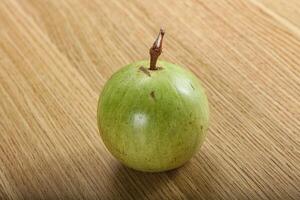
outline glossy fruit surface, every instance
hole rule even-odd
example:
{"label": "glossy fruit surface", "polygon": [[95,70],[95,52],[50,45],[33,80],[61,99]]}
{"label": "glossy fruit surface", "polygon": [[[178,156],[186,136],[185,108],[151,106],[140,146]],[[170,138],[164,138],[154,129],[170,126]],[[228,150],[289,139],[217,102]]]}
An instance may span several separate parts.
{"label": "glossy fruit surface", "polygon": [[99,98],[97,119],[101,137],[108,150],[120,161],[127,166],[141,171],[156,172],[168,170],[179,167],[187,161],[193,156],[204,140],[208,126],[209,111],[207,98],[203,88],[195,75],[186,69],[170,63],[162,61],[158,61],[156,70],[149,70],[149,61],[139,61],[126,66],[114,74],[107,82]]}

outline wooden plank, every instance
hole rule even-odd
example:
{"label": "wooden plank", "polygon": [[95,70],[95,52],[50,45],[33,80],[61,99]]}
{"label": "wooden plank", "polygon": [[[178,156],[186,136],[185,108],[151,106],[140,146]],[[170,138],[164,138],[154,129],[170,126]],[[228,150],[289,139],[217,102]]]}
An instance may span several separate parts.
{"label": "wooden plank", "polygon": [[252,2],[262,9],[267,12],[273,13],[274,17],[275,17],[279,19],[281,18],[283,23],[288,25],[289,26],[295,26],[299,31],[300,25],[300,1],[296,0],[289,0],[288,2],[283,0],[251,0]]}
{"label": "wooden plank", "polygon": [[[300,195],[300,135],[300,42],[297,31],[274,15],[277,11],[262,9],[260,1],[227,0],[148,1],[127,0],[101,1],[93,0],[43,1],[39,0],[21,1],[7,1],[0,2],[0,199],[206,199],[297,199]],[[208,93],[211,111],[211,124],[207,140],[199,152],[183,167],[173,171],[155,174],[137,172],[123,167],[106,150],[99,136],[96,123],[97,98],[106,80],[117,70],[127,63],[142,59],[148,59],[148,50],[160,26],[164,26],[167,31],[162,59],[186,66],[201,79]],[[297,1],[288,1],[287,8],[297,7]],[[268,9],[270,4],[262,4]]]}

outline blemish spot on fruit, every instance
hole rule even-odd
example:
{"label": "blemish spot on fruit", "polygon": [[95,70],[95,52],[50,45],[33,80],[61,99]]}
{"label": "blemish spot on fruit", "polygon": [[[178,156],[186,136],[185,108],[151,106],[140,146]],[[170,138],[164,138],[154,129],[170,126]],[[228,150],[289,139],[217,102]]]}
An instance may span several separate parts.
{"label": "blemish spot on fruit", "polygon": [[154,100],[156,100],[155,93],[154,91],[152,91],[151,90],[150,95]]}
{"label": "blemish spot on fruit", "polygon": [[148,72],[148,68],[147,70],[144,66],[142,66],[138,69],[141,71],[150,77],[151,77],[151,75],[149,71]]}
{"label": "blemish spot on fruit", "polygon": [[191,86],[194,91],[195,89],[194,87],[191,82],[190,85]]}
{"label": "blemish spot on fruit", "polygon": [[201,124],[200,129],[203,130],[203,126]]}
{"label": "blemish spot on fruit", "polygon": [[190,126],[192,123],[190,120],[189,122]]}
{"label": "blemish spot on fruit", "polygon": [[177,157],[175,157],[174,159],[173,157],[173,162],[176,163],[177,159]]}

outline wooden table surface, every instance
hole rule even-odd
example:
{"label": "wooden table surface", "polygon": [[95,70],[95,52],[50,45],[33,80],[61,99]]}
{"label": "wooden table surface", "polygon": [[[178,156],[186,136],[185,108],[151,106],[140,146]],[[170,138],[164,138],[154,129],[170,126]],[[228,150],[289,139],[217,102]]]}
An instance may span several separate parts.
{"label": "wooden table surface", "polygon": [[[300,199],[300,0],[187,0],[183,1],[165,0],[140,1],[136,0],[89,1],[79,0],[2,0],[0,6],[0,199],[273,199]],[[189,67],[201,79],[207,91],[211,109],[210,127],[207,139],[199,152],[185,165],[179,169],[163,173],[141,173],[124,167],[109,154],[99,136],[96,121],[96,112],[98,96],[108,78],[126,63],[148,58],[148,50],[162,25],[166,30],[164,49],[161,59]]]}

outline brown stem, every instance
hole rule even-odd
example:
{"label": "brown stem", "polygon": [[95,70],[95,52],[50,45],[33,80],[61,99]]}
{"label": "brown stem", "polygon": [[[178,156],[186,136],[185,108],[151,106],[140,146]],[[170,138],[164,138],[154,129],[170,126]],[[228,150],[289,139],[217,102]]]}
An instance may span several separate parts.
{"label": "brown stem", "polygon": [[158,36],[150,49],[150,70],[157,70],[156,64],[159,56],[161,55],[162,51],[162,46],[163,38],[165,33],[163,29],[160,29],[160,31],[158,35]]}

